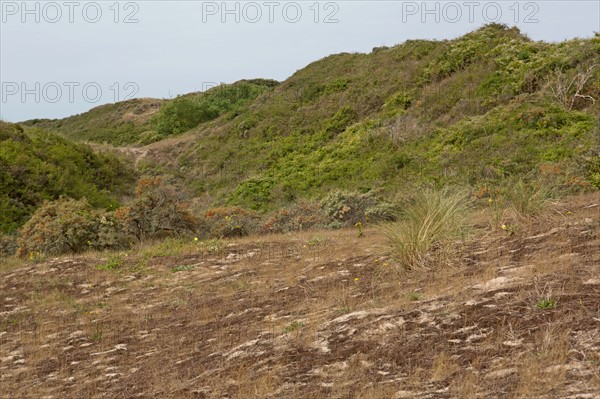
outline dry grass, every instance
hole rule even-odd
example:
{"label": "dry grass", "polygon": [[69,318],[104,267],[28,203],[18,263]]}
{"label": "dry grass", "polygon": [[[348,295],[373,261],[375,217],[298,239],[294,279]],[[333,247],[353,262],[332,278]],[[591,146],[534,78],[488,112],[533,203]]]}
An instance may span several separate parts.
{"label": "dry grass", "polygon": [[[486,397],[557,398],[596,393],[600,389],[597,309],[600,269],[600,207],[586,207],[600,202],[598,194],[573,198],[569,204],[575,218],[538,218],[534,232],[509,236],[503,231],[491,231],[467,241],[463,251],[452,254],[455,268],[403,271],[381,252],[387,237],[376,229],[367,229],[360,239],[354,230],[325,231],[220,242],[212,251],[192,242],[146,245],[123,255],[121,266],[113,270],[99,269],[111,254],[97,254],[53,259],[37,264],[18,264],[0,271],[0,397],[53,397],[270,398],[456,398]],[[540,297],[555,297],[557,306],[541,310],[535,305]],[[177,265],[196,265],[174,273]]]}

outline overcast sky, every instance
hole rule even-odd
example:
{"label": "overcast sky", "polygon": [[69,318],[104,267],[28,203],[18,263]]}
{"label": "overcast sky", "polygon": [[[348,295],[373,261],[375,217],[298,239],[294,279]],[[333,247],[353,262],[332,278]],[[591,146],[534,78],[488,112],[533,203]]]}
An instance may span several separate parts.
{"label": "overcast sky", "polygon": [[429,1],[257,1],[253,2],[161,1],[27,1],[1,1],[0,50],[0,118],[9,121],[20,121],[33,118],[58,118],[82,112],[101,104],[136,97],[170,98],[183,93],[202,90],[221,82],[229,83],[240,79],[261,77],[283,80],[311,62],[333,53],[346,52],[370,52],[373,47],[385,45],[389,46],[417,38],[435,39],[454,38],[488,23],[497,21],[517,26],[534,40],[558,41],[575,37],[589,37],[600,30],[600,1]]}

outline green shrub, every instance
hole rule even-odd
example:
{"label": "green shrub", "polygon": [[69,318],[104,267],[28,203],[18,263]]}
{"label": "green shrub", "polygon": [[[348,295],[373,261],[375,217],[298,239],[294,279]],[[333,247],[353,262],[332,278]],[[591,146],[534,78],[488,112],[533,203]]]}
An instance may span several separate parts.
{"label": "green shrub", "polygon": [[589,155],[583,159],[582,165],[585,170],[585,174],[590,184],[595,188],[600,189],[600,152],[591,152]]}
{"label": "green shrub", "polygon": [[103,264],[98,266],[97,268],[101,270],[116,270],[122,267],[123,257],[117,254],[109,257],[107,261]]}
{"label": "green shrub", "polygon": [[433,262],[433,252],[437,251],[438,255],[442,254],[451,241],[465,234],[465,221],[467,206],[466,196],[458,192],[447,189],[435,190],[429,188],[420,190],[414,197],[404,205],[402,218],[389,226],[385,230],[391,245],[392,252],[396,256],[402,267],[408,270],[431,266]]}
{"label": "green shrub", "polygon": [[188,211],[175,188],[165,183],[162,177],[143,177],[138,181],[136,189],[136,197],[129,206],[118,209],[115,214],[123,224],[125,231],[135,237],[140,241],[147,239],[158,238],[174,235],[180,235],[186,232],[191,232],[195,230],[197,222]]}
{"label": "green shrub", "polygon": [[194,128],[201,124],[212,120],[230,111],[235,111],[272,87],[277,82],[257,79],[249,81],[242,81],[229,85],[221,85],[210,89],[205,92],[189,95],[180,96],[164,104],[159,111],[153,118],[151,123],[161,137],[181,133]]}
{"label": "green shrub", "polygon": [[400,91],[388,99],[384,105],[383,108],[385,112],[388,116],[392,116],[396,114],[409,108],[414,101],[414,98],[411,94],[404,91]]}
{"label": "green shrub", "polygon": [[332,192],[323,199],[321,204],[326,214],[334,220],[341,223],[345,226],[353,226],[359,222],[363,223],[367,222],[390,221],[395,220],[398,208],[383,201],[371,192],[363,193],[337,190]]}
{"label": "green shrub", "polygon": [[31,254],[56,255],[68,253],[76,253],[91,249],[97,250],[114,249],[120,249],[128,246],[129,242],[116,218],[110,213],[92,208],[86,199],[76,200],[70,198],[62,197],[55,201],[45,203],[37,209],[31,218],[22,228],[17,242],[18,246],[17,253],[20,257],[31,257]]}
{"label": "green shrub", "polygon": [[324,129],[328,137],[333,137],[338,134],[342,132],[349,126],[357,119],[357,115],[355,111],[349,106],[345,106],[335,113],[335,115],[325,122]]}
{"label": "green shrub", "polygon": [[209,105],[202,104],[190,96],[182,96],[176,98],[162,106],[160,111],[155,117],[153,122],[156,130],[160,136],[164,137],[169,135],[181,133],[196,127],[201,123],[209,121],[219,116],[219,110]]}
{"label": "green shrub", "polygon": [[17,249],[17,245],[16,238],[10,235],[5,235],[0,233],[0,258],[11,256],[15,255]]}
{"label": "green shrub", "polygon": [[270,215],[262,226],[261,231],[265,233],[283,233],[295,231],[300,231],[309,229],[330,227],[334,220],[329,216],[325,212],[318,203],[306,202],[301,202],[288,208],[280,210]]}
{"label": "green shrub", "polygon": [[232,205],[238,205],[246,207],[256,211],[265,210],[271,205],[271,189],[273,186],[273,180],[268,178],[248,178],[239,184],[229,201]]}
{"label": "green shrub", "polygon": [[542,298],[536,303],[536,307],[539,309],[543,310],[552,309],[556,307],[557,302],[555,299],[551,298]]}

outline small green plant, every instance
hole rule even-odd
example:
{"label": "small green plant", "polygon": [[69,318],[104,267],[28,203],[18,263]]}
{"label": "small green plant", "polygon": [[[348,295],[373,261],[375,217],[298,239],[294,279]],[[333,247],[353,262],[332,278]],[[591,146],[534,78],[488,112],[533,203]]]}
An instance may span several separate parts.
{"label": "small green plant", "polygon": [[225,248],[225,244],[222,240],[218,239],[212,239],[204,242],[207,252],[212,253],[216,253],[220,252]]}
{"label": "small green plant", "polygon": [[517,226],[513,224],[502,224],[500,227],[501,229],[505,231],[508,236],[511,236],[515,234],[517,230]]}
{"label": "small green plant", "polygon": [[27,258],[29,262],[37,264],[42,262],[46,259],[46,255],[41,251],[33,251],[28,254]]}
{"label": "small green plant", "polygon": [[173,266],[172,270],[174,273],[177,272],[190,271],[195,269],[196,267],[196,265],[179,265],[174,267]]}
{"label": "small green plant", "polygon": [[308,240],[307,244],[309,247],[313,247],[318,245],[326,241],[326,238],[322,236],[318,235],[314,235]]}
{"label": "small green plant", "polygon": [[536,307],[539,309],[543,310],[552,309],[556,307],[557,302],[555,299],[551,298],[542,298],[536,303]]}
{"label": "small green plant", "polygon": [[98,267],[99,270],[116,270],[120,268],[121,268],[123,259],[120,255],[114,255],[110,256],[106,263],[103,264],[99,266]]}
{"label": "small green plant", "polygon": [[357,235],[360,239],[361,236],[362,238],[364,234],[363,229],[362,222],[357,222],[355,225],[355,226],[357,229],[358,230]]}
{"label": "small green plant", "polygon": [[102,327],[97,325],[98,326],[95,326],[90,337],[92,340],[96,341],[100,341],[102,338],[103,334]]}
{"label": "small green plant", "polygon": [[408,299],[411,301],[418,301],[422,299],[424,295],[418,292],[410,292],[408,295]]}
{"label": "small green plant", "polygon": [[291,322],[290,324],[283,329],[283,332],[287,334],[292,332],[297,331],[304,327],[304,323],[296,320],[296,321]]}

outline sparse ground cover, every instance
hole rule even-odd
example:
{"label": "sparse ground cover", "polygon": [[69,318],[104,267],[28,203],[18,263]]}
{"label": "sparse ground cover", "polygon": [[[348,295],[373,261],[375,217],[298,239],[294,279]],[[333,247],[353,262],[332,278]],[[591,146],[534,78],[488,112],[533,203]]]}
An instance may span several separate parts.
{"label": "sparse ground cover", "polygon": [[380,227],[366,227],[359,238],[356,228],[207,241],[170,239],[121,252],[95,252],[75,256],[34,260],[3,260],[0,266],[0,398],[131,398],[485,398],[598,398],[600,390],[600,194],[594,193],[567,198],[530,217],[518,218],[508,206],[496,211],[493,205],[472,209],[465,219],[473,233],[448,244],[443,268],[433,263],[407,272],[388,249],[390,243]]}

